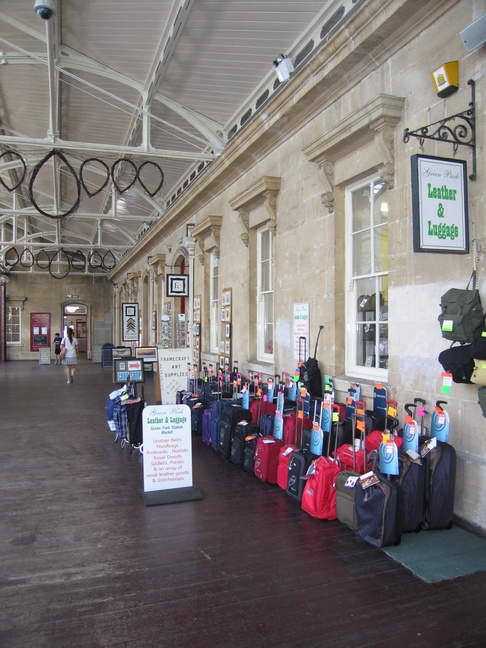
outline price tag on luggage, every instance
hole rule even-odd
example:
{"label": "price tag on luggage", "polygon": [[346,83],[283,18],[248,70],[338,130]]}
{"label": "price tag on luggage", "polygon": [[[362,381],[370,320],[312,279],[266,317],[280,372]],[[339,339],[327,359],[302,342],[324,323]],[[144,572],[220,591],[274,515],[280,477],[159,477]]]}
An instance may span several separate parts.
{"label": "price tag on luggage", "polygon": [[442,393],[446,394],[450,394],[453,380],[453,377],[451,373],[446,372],[442,372]]}

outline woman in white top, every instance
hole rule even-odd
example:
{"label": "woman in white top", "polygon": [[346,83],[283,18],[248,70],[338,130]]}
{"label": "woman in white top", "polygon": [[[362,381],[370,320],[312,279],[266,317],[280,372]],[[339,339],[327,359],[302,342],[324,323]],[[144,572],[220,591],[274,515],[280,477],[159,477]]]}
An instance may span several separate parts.
{"label": "woman in white top", "polygon": [[62,340],[61,349],[65,348],[66,352],[62,360],[62,364],[66,366],[67,378],[67,383],[74,383],[74,376],[79,355],[78,346],[78,342],[74,335],[73,329],[69,327],[67,330],[67,336]]}

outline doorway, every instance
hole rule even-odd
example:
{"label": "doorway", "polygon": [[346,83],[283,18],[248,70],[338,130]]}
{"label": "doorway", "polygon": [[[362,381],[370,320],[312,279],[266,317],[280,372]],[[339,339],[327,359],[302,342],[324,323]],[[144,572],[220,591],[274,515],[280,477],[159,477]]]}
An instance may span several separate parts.
{"label": "doorway", "polygon": [[63,305],[63,336],[67,335],[67,328],[70,327],[74,332],[74,334],[78,341],[78,348],[79,352],[87,357],[88,341],[88,327],[87,323],[88,317],[88,310],[86,305],[79,303],[71,303]]}

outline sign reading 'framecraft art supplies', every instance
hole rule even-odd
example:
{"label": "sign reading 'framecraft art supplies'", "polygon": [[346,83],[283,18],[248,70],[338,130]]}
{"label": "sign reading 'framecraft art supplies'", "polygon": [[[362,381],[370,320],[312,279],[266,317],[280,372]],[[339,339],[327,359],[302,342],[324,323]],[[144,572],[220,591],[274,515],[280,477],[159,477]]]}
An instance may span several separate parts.
{"label": "sign reading 'framecraft art supplies'", "polygon": [[191,411],[187,405],[155,405],[144,408],[143,413],[143,454],[144,492],[193,487],[191,432]]}
{"label": "sign reading 'framecraft art supplies'", "polygon": [[467,253],[469,240],[468,231],[467,198],[467,179],[466,162],[459,160],[415,155],[411,157],[412,173],[412,189],[414,252],[423,252]]}

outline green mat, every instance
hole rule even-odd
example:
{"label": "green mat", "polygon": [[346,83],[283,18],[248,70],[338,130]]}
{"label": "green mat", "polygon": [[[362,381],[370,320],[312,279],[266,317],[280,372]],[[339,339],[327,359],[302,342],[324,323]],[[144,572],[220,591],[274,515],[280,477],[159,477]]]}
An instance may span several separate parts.
{"label": "green mat", "polygon": [[417,576],[428,583],[433,583],[486,570],[486,540],[474,535],[459,527],[454,527],[449,530],[423,531],[416,534],[412,533],[403,534],[400,545],[383,548],[385,553],[411,571]]}

